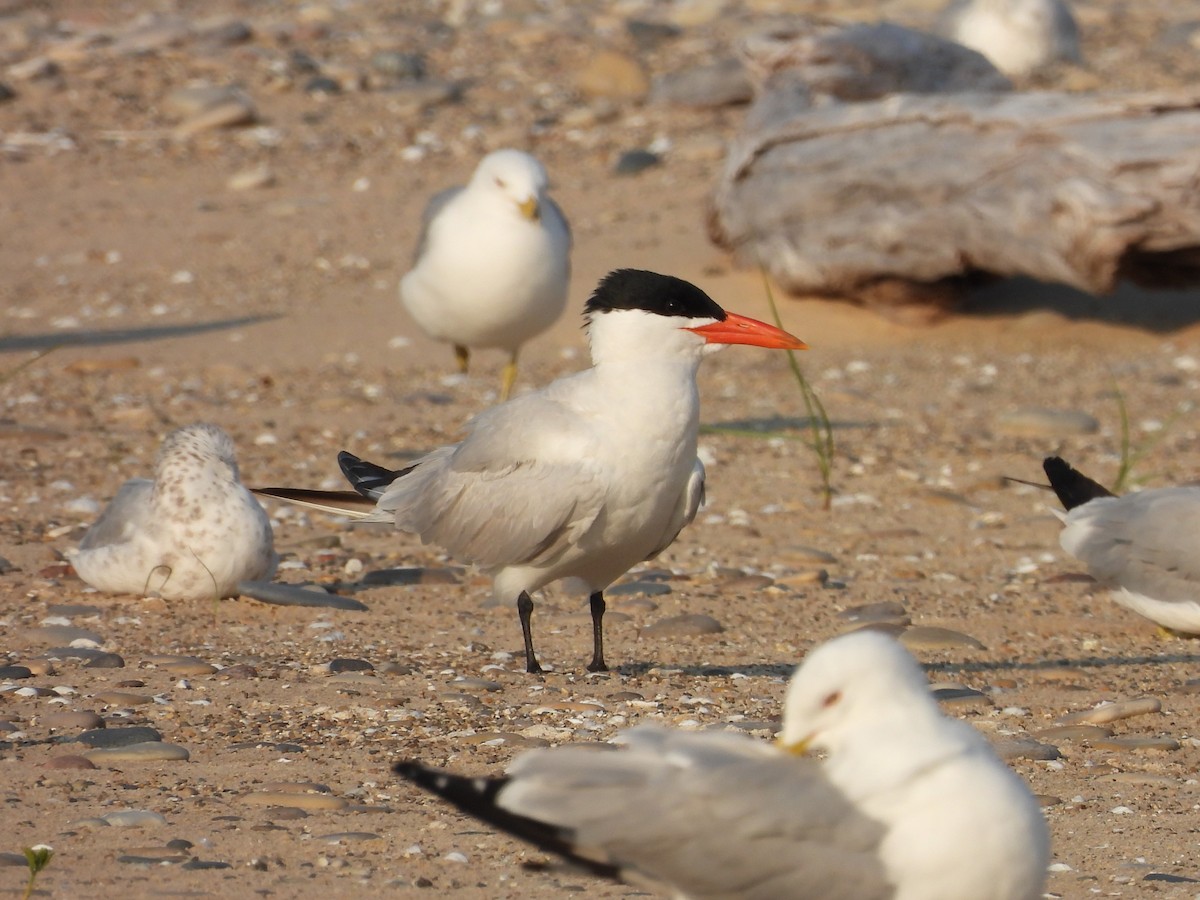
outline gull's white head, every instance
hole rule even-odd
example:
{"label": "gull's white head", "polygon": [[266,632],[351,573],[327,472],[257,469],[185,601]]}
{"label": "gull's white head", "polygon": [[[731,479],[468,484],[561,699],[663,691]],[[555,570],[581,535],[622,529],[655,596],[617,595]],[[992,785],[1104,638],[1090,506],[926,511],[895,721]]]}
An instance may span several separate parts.
{"label": "gull's white head", "polygon": [[834,753],[863,730],[873,728],[893,714],[898,714],[915,726],[924,715],[941,716],[928,688],[928,682],[916,661],[896,640],[880,632],[868,629],[854,632],[831,640],[811,651],[793,675],[786,693],[780,742],[787,749],[800,753],[812,749]]}
{"label": "gull's white head", "polygon": [[549,184],[546,171],[542,164],[530,154],[514,149],[501,149],[488,154],[477,166],[470,183],[471,191],[477,190],[512,202],[523,217],[534,222],[539,221]]}

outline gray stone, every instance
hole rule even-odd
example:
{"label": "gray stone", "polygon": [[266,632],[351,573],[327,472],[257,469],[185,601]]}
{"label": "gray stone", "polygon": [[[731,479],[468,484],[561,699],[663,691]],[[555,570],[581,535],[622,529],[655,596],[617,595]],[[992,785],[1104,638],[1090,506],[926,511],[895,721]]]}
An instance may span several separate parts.
{"label": "gray stone", "polygon": [[89,710],[81,710],[77,711],[61,711],[45,713],[39,717],[38,724],[53,730],[80,729],[105,729],[105,723],[102,717],[97,713]]}
{"label": "gray stone", "polygon": [[1028,737],[1018,737],[1001,740],[997,742],[994,747],[998,755],[1004,760],[1023,759],[1039,761],[1048,761],[1060,759],[1062,755],[1061,751],[1054,745],[1038,741]]}
{"label": "gray stone", "polygon": [[0,680],[16,680],[25,679],[31,677],[32,673],[30,669],[24,666],[18,665],[8,665],[4,666],[0,666]]}
{"label": "gray stone", "polygon": [[315,839],[326,843],[335,844],[359,843],[368,841],[381,840],[382,836],[376,833],[364,832],[342,832],[316,836]]}
{"label": "gray stone", "polygon": [[304,92],[311,94],[317,94],[334,95],[342,93],[341,85],[334,79],[327,76],[318,74],[310,78],[304,85]]}
{"label": "gray stone", "polygon": [[343,658],[335,658],[329,662],[328,666],[330,673],[334,674],[348,672],[374,672],[374,667],[369,661],[361,659]]}
{"label": "gray stone", "polygon": [[737,59],[725,59],[717,62],[659,76],[654,82],[650,95],[650,102],[699,109],[711,109],[751,102],[754,95],[753,87],[743,65]]}
{"label": "gray stone", "polygon": [[83,664],[83,668],[90,668],[111,669],[124,668],[126,664],[124,658],[117,653],[107,652],[99,654],[88,660]]}
{"label": "gray stone", "polygon": [[613,170],[616,175],[626,176],[636,174],[660,164],[662,159],[656,154],[643,148],[623,152],[618,159]]}
{"label": "gray stone", "polygon": [[724,628],[715,618],[702,614],[686,613],[660,620],[646,627],[641,633],[646,636],[657,637],[688,637],[714,634],[723,632]]}
{"label": "gray stone", "polygon": [[89,648],[56,647],[42,653],[39,658],[62,661],[75,661],[86,662],[105,655],[105,651]]}
{"label": "gray stone", "polygon": [[613,586],[605,590],[605,597],[638,595],[651,596],[656,596],[669,594],[673,591],[670,585],[662,582],[644,581],[637,580]]}
{"label": "gray stone", "polygon": [[160,741],[162,737],[161,733],[149,726],[130,726],[126,727],[93,729],[83,732],[73,740],[93,748],[107,748],[127,746],[133,744],[155,741]]}
{"label": "gray stone", "polygon": [[419,81],[425,78],[427,71],[427,67],[425,57],[419,53],[396,50],[380,50],[371,55],[369,62],[371,68],[384,75],[399,81]]}

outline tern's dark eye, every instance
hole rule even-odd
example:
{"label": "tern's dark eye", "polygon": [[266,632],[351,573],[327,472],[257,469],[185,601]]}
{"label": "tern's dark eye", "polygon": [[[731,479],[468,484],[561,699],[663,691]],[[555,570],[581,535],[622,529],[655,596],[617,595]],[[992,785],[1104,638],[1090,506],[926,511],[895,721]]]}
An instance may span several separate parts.
{"label": "tern's dark eye", "polygon": [[842,696],[840,691],[834,691],[824,697],[821,703],[822,708],[829,708],[838,703]]}
{"label": "tern's dark eye", "polygon": [[500,188],[504,190],[507,186],[506,182],[502,179],[497,176],[494,180],[496,185]]}

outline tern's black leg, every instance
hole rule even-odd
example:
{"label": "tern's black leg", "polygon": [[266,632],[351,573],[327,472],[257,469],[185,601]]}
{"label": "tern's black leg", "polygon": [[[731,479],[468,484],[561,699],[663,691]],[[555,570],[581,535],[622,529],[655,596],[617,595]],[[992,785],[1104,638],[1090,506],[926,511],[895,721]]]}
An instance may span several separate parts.
{"label": "tern's black leg", "polygon": [[596,672],[609,671],[605,663],[603,651],[603,629],[602,622],[606,607],[602,591],[598,591],[591,594],[589,599],[593,626],[593,635],[594,651],[592,660],[587,667],[587,671]]}
{"label": "tern's black leg", "polygon": [[527,673],[541,673],[542,669],[537,660],[533,648],[531,628],[531,616],[534,604],[527,591],[522,591],[518,598],[517,605],[525,646]]}

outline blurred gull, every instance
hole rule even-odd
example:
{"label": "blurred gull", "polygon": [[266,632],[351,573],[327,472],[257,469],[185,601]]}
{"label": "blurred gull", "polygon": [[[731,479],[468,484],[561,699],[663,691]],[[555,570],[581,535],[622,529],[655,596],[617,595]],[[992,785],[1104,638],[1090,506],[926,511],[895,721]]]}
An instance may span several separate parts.
{"label": "blurred gull", "polygon": [[82,581],[103,592],[161,597],[168,600],[194,600],[236,596],[240,582],[271,577],[277,564],[272,531],[266,512],[240,481],[232,440],[221,428],[210,424],[194,424],[174,430],[164,439],[155,464],[154,479],[135,478],[124,483],[104,512],[85,534],[78,549],[67,555]]}
{"label": "blurred gull", "polygon": [[432,338],[452,343],[462,371],[467,372],[469,348],[500,348],[511,356],[504,370],[501,398],[507,400],[516,379],[518,352],[524,343],[550,327],[564,311],[569,283],[571,234],[562,211],[549,196],[546,170],[536,158],[519,150],[507,149],[491,152],[479,163],[468,185],[439,192],[424,210],[415,266],[400,280],[400,299],[417,324]]}
{"label": "blurred gull", "polygon": [[1060,61],[1081,62],[1079,31],[1075,19],[1064,0],[954,0],[939,16],[938,30],[945,36],[984,55],[999,69],[1009,76],[1024,77],[1045,66]]}
{"label": "blurred gull", "polygon": [[1066,513],[1055,512],[1064,524],[1059,541],[1064,550],[1083,563],[1100,584],[1111,589],[1115,601],[1165,628],[1191,634],[1200,634],[1200,487],[1170,487],[1143,491],[1118,497],[1058,457],[1047,457],[1042,466]]}
{"label": "blurred gull", "polygon": [[[995,756],[987,742],[971,725],[943,717],[916,662],[895,640],[866,629],[833,640],[809,653],[788,686],[778,747],[725,731],[683,732],[645,723],[618,735],[625,748],[607,753],[598,745],[567,745],[523,753],[500,778],[466,778],[414,762],[398,762],[394,771],[470,814],[605,877],[650,882],[678,897],[737,900],[777,900],[781,898],[900,898],[906,900],[1032,900],[1041,896],[1049,855],[1049,834],[1040,809],[1025,783]],[[826,753],[820,762],[798,755],[810,749]]]}

